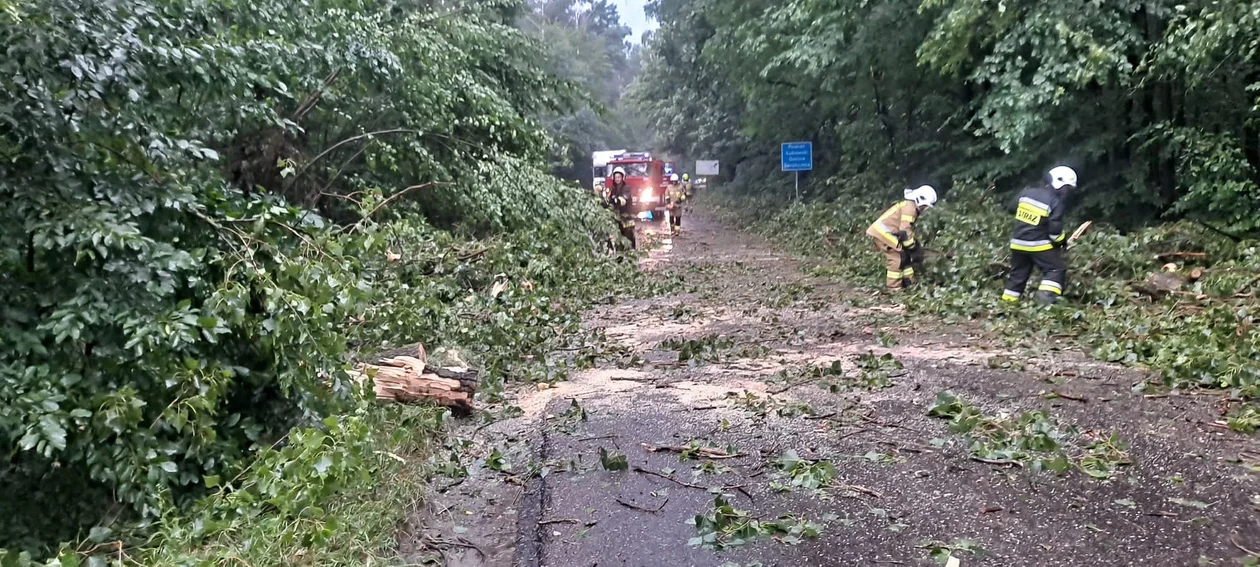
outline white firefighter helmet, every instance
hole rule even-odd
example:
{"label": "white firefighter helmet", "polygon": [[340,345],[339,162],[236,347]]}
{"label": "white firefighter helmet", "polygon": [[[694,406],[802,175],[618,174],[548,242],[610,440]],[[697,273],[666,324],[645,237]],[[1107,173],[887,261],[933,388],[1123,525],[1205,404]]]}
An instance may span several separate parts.
{"label": "white firefighter helmet", "polygon": [[1065,186],[1075,188],[1078,181],[1077,173],[1072,168],[1065,166],[1058,166],[1049,171],[1050,184],[1055,189],[1061,189]]}
{"label": "white firefighter helmet", "polygon": [[905,199],[914,201],[917,206],[924,207],[933,207],[937,201],[937,194],[934,188],[928,185],[924,185],[916,189],[911,190],[907,189],[905,192]]}
{"label": "white firefighter helmet", "polygon": [[613,169],[612,174],[613,175],[620,174],[624,177],[626,173],[624,168],[620,166],[618,166]]}
{"label": "white firefighter helmet", "polygon": [[670,181],[675,183],[679,181],[680,180],[680,176],[676,173],[670,175]]}

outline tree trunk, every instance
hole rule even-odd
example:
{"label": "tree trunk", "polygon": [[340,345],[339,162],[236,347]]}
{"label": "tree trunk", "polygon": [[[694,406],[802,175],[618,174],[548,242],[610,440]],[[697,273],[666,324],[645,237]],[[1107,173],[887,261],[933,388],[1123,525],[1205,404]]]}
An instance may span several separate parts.
{"label": "tree trunk", "polygon": [[423,346],[417,345],[385,353],[372,364],[361,364],[351,374],[357,381],[372,379],[377,401],[381,403],[419,403],[428,402],[450,408],[455,415],[464,416],[471,414],[478,381],[477,371],[464,368],[441,368],[428,365]]}

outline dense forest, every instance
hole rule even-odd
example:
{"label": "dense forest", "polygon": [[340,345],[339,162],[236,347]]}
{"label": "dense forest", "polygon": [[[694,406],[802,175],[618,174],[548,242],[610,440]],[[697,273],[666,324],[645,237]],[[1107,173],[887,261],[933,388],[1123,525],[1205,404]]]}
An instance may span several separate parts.
{"label": "dense forest", "polygon": [[590,189],[591,152],[606,150],[643,150],[651,143],[650,134],[637,112],[623,103],[622,95],[640,71],[640,46],[629,42],[630,28],[621,23],[616,7],[606,0],[587,3],[574,0],[546,0],[535,3],[533,11],[523,17],[520,27],[545,46],[549,55],[547,69],[559,77],[584,86],[586,97],[577,109],[545,115],[541,121],[560,144],[552,162],[552,171],[562,179],[580,181]]}
{"label": "dense forest", "polygon": [[809,185],[811,194],[828,200],[878,189],[891,196],[902,187],[933,183],[944,188],[967,182],[1008,192],[1036,180],[1050,166],[1061,163],[1075,167],[1082,175],[1081,213],[1128,228],[1179,218],[1193,219],[1232,233],[1257,233],[1260,225],[1260,105],[1256,104],[1260,80],[1260,9],[1255,2],[1087,2],[947,0],[791,1],[654,0],[648,6],[662,24],[643,54],[644,77],[662,78],[637,84],[633,97],[642,103],[663,150],[723,160],[728,175],[758,192],[792,188],[777,171],[779,142],[813,141],[816,158]]}
{"label": "dense forest", "polygon": [[[589,146],[630,142],[614,108],[637,63],[615,11],[603,2],[578,7],[574,2],[320,0],[309,2],[21,0],[0,3],[0,199],[0,436],[0,491],[7,514],[0,522],[0,556],[8,566],[60,555],[63,566],[97,554],[132,564],[191,564],[235,560],[274,565],[298,548],[315,564],[356,563],[388,542],[403,505],[385,505],[371,487],[399,465],[390,457],[441,426],[440,411],[369,409],[347,371],[364,355],[410,343],[456,348],[483,372],[482,394],[491,400],[506,380],[560,380],[566,369],[544,363],[544,354],[573,337],[582,304],[634,279],[632,268],[612,261],[600,245],[614,223],[589,194],[565,182]],[[398,493],[415,488],[394,478]]]}

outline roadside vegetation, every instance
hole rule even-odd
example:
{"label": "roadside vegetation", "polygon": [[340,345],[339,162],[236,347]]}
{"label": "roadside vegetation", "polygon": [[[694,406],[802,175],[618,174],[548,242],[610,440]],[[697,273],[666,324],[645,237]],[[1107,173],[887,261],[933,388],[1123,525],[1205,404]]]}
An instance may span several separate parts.
{"label": "roadside vegetation", "polygon": [[[866,3],[657,1],[651,4],[663,24],[644,49],[644,72],[631,95],[654,127],[658,144],[674,152],[722,162],[723,188],[718,204],[726,218],[814,260],[816,273],[877,289],[884,272],[863,230],[906,188],[931,183],[943,193],[940,205],[924,215],[920,228],[928,249],[925,285],[901,299],[909,312],[984,324],[1002,341],[1039,352],[1065,342],[1083,347],[1099,359],[1153,369],[1152,388],[1222,389],[1239,401],[1260,395],[1260,337],[1254,329],[1260,304],[1260,110],[1256,102],[1260,8],[1249,2],[1094,4],[1026,0],[995,7],[970,0],[884,0]],[[997,299],[1008,268],[1010,218],[1004,202],[1060,162],[1081,171],[1082,187],[1070,200],[1070,229],[1089,219],[1095,225],[1069,253],[1068,302],[1051,308],[1000,305]],[[803,176],[799,203],[790,174],[779,173],[779,144],[791,141],[813,141],[815,169]],[[1222,420],[1245,432],[1255,410],[1225,404]]]}
{"label": "roadside vegetation", "polygon": [[547,355],[576,341],[581,309],[610,295],[647,292],[630,263],[607,254],[604,237],[615,230],[610,214],[580,189],[551,175],[553,157],[566,151],[539,118],[597,106],[578,83],[554,77],[547,49],[518,25],[535,8],[520,2],[381,3],[368,1],[258,2],[0,1],[0,38],[7,50],[0,67],[0,297],[0,441],[7,454],[0,467],[0,563],[12,565],[368,564],[391,555],[398,522],[422,495],[432,445],[449,415],[440,409],[375,407],[347,372],[375,352],[421,342],[436,356],[481,370],[481,397],[495,401],[506,382],[563,380],[569,365]]}

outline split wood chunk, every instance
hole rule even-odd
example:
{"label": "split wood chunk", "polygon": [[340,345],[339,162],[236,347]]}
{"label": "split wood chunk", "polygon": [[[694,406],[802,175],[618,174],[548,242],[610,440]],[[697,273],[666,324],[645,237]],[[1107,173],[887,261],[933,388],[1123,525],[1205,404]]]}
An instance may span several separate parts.
{"label": "split wood chunk", "polygon": [[454,414],[463,416],[471,413],[478,382],[477,371],[464,368],[442,368],[429,366],[423,346],[418,344],[384,353],[373,364],[360,364],[351,375],[357,380],[372,379],[377,401],[381,403],[402,403],[406,404],[428,402],[451,408]]}

